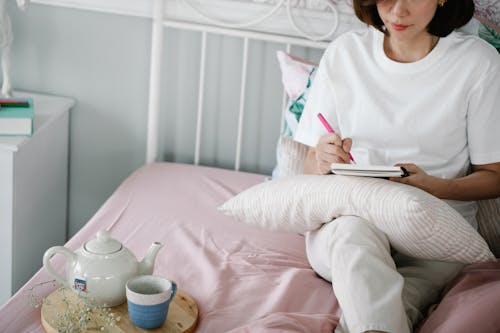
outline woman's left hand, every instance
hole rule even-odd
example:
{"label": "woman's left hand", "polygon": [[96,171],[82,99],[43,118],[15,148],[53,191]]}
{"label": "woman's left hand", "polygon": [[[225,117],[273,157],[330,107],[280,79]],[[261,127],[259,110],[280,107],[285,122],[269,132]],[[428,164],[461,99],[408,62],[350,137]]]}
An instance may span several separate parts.
{"label": "woman's left hand", "polygon": [[432,188],[433,181],[435,177],[429,175],[422,169],[416,165],[411,163],[404,164],[395,164],[398,166],[402,167],[406,169],[410,175],[406,177],[393,177],[389,178],[389,180],[409,185],[414,186],[432,194]]}
{"label": "woman's left hand", "polygon": [[472,172],[466,176],[452,179],[441,178],[430,175],[414,164],[396,164],[405,168],[410,175],[402,178],[388,178],[392,181],[407,184],[421,189],[441,199],[458,200],[465,200],[463,201],[497,198],[500,196],[500,162],[480,165],[472,165]]}

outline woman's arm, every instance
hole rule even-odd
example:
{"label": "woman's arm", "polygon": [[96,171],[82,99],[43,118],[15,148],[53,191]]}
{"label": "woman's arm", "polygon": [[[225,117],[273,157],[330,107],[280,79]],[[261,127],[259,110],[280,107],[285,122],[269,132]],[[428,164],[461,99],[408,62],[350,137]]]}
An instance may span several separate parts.
{"label": "woman's arm", "polygon": [[397,164],[406,168],[410,174],[410,177],[400,178],[390,178],[394,181],[411,185],[422,189],[441,199],[458,200],[466,201],[493,198],[500,196],[500,162],[496,163],[479,165],[473,165],[471,174],[460,178],[452,179],[446,179],[430,176],[414,164]]}

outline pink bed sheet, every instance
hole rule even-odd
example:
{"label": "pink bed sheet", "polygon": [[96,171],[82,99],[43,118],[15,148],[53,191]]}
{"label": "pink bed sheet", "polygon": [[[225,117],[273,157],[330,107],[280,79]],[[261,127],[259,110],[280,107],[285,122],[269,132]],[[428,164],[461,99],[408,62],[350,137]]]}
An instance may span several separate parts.
{"label": "pink bed sheet", "polygon": [[[317,276],[310,267],[306,258],[303,236],[297,234],[268,232],[243,225],[217,212],[216,207],[240,191],[264,180],[265,176],[205,167],[166,163],[157,163],[144,166],[131,175],[115,192],[84,227],[65,246],[75,250],[95,235],[98,230],[106,229],[141,259],[152,242],[161,240],[166,246],[158,253],[154,274],[165,276],[175,280],[181,289],[193,296],[199,306],[200,314],[197,332],[332,332],[338,322],[340,311],[330,284]],[[29,305],[26,289],[38,283],[52,279],[43,268],[0,309],[0,333],[43,332],[40,322],[40,309]],[[51,261],[61,274],[64,270],[63,256],[57,256]],[[48,285],[37,292],[47,296],[55,287]]]}
{"label": "pink bed sheet", "polygon": [[466,266],[450,284],[444,292],[444,296],[438,305],[431,306],[429,316],[421,322],[416,332],[421,333],[496,333],[500,332],[500,258],[495,262],[488,262],[475,264]]}

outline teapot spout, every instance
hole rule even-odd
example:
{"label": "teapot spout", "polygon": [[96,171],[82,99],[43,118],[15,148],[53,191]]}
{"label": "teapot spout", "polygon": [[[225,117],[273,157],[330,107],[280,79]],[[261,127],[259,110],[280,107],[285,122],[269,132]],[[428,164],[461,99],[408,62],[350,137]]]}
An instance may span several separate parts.
{"label": "teapot spout", "polygon": [[139,274],[144,275],[148,275],[153,273],[154,265],[155,260],[158,252],[163,246],[163,244],[159,242],[154,242],[150,247],[146,255],[143,259],[139,264]]}

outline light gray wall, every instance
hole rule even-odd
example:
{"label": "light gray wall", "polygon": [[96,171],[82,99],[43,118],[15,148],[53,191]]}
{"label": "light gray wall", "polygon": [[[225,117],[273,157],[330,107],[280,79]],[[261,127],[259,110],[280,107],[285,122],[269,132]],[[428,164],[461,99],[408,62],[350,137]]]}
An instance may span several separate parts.
{"label": "light gray wall", "polygon": [[[76,99],[76,106],[71,110],[70,129],[69,236],[75,234],[89,219],[127,176],[144,163],[145,155],[151,20],[146,19],[41,5],[31,5],[26,12],[19,11],[12,0],[8,7],[13,22],[14,38],[12,61],[12,79],[15,89],[67,96]],[[193,162],[198,83],[200,33],[166,30],[162,75],[161,156],[163,160],[189,163]],[[206,96],[201,155],[202,164],[232,168],[234,162],[241,70],[242,40],[209,35]],[[246,103],[245,127],[243,137],[242,170],[270,174],[275,163],[274,147],[279,134],[282,92],[279,69],[274,53],[284,45],[251,42]],[[317,61],[321,52],[295,48],[293,53]]]}
{"label": "light gray wall", "polygon": [[144,109],[147,98],[147,75],[149,38],[148,34],[150,29],[147,20],[39,5],[33,5],[25,12],[21,12],[9,1],[14,34],[12,61],[12,82],[16,89],[68,96],[76,99],[76,107],[71,111],[70,120],[69,234],[73,235],[94,214],[96,210],[130,172],[142,164],[145,141],[145,126]]}

